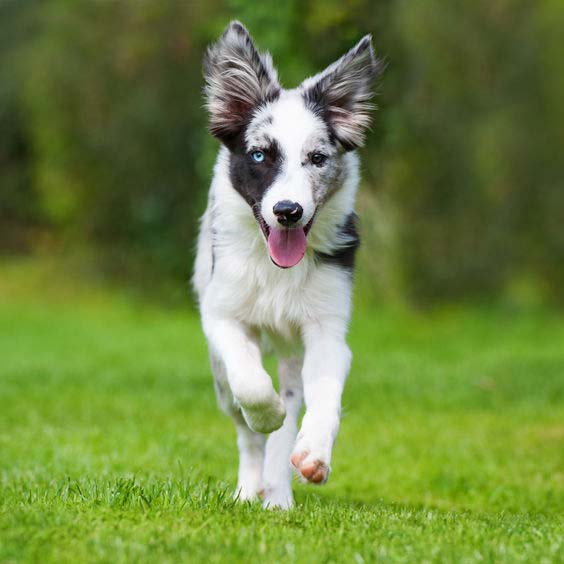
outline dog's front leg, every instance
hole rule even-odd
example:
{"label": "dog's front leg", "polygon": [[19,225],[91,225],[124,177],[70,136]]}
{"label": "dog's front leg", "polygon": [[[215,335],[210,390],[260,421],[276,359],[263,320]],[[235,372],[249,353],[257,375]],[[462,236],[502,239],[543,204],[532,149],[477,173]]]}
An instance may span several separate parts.
{"label": "dog's front leg", "polygon": [[304,328],[305,357],[302,373],[306,410],[291,459],[292,463],[306,480],[315,483],[323,483],[328,479],[332,449],[340,425],[341,397],[351,361],[351,354],[345,340],[346,325],[344,321],[332,319],[312,324]]}
{"label": "dog's front leg", "polygon": [[263,433],[269,433],[281,427],[285,417],[285,411],[284,404],[274,389],[271,379],[262,366],[260,350],[256,338],[243,324],[236,320],[216,316],[202,311],[203,327],[209,344],[213,351],[224,362],[228,382],[235,399],[240,406],[244,419],[252,430]]}

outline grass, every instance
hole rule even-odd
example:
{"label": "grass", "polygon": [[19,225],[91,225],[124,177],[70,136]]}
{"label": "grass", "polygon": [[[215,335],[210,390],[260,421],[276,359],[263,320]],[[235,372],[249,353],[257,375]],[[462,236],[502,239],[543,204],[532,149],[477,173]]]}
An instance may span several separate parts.
{"label": "grass", "polygon": [[335,450],[331,480],[324,488],[296,485],[297,508],[289,512],[265,512],[256,504],[237,504],[232,501],[237,458],[233,425],[215,406],[205,346],[194,312],[168,310],[130,300],[119,292],[86,287],[45,272],[34,263],[10,263],[0,269],[0,562],[279,561],[315,562],[426,561],[564,562],[564,318],[554,313],[474,309],[446,310],[424,315],[357,309],[349,341],[356,357],[345,395],[342,428]]}

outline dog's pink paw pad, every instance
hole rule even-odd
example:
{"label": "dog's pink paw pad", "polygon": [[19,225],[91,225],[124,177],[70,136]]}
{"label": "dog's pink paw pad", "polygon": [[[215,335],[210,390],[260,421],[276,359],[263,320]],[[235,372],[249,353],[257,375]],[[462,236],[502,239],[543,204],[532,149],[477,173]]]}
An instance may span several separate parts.
{"label": "dog's pink paw pad", "polygon": [[320,460],[316,460],[305,462],[308,453],[306,452],[292,454],[291,462],[305,479],[309,482],[319,484],[327,481],[329,474],[329,466],[324,462]]}
{"label": "dog's pink paw pad", "polygon": [[305,459],[308,453],[306,452],[303,452],[299,453],[294,453],[291,457],[291,461],[292,465],[298,468],[303,460]]}

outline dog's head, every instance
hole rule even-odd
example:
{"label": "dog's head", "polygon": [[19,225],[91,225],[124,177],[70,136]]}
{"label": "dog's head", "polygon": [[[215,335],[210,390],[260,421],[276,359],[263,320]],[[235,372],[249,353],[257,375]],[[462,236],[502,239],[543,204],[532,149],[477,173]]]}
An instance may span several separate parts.
{"label": "dog's head", "polygon": [[277,266],[287,268],[296,265],[305,254],[308,233],[315,219],[316,212],[342,184],[344,154],[361,146],[370,120],[372,85],[383,65],[374,56],[370,35],[366,36],[346,54],[322,72],[306,80],[295,90],[284,90],[280,85],[269,53],[258,53],[248,32],[242,24],[232,21],[218,42],[208,49],[204,62],[205,90],[210,117],[210,131],[230,150],[230,175],[233,186],[249,204],[266,239],[270,257]]}

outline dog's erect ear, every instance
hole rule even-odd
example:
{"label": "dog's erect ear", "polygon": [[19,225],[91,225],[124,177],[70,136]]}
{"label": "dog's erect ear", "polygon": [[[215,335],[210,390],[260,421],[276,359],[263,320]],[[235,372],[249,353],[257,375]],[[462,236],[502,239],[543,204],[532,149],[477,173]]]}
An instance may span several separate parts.
{"label": "dog's erect ear", "polygon": [[266,53],[262,54],[257,51],[248,32],[241,23],[234,21],[227,28],[218,42],[209,47],[204,59],[205,93],[210,114],[210,132],[222,141],[226,142],[234,137],[245,126],[255,109],[263,103],[276,99],[280,92],[280,87],[270,54]]}
{"label": "dog's erect ear", "polygon": [[301,86],[307,105],[327,121],[333,133],[346,150],[353,150],[363,144],[365,130],[370,124],[370,114],[374,106],[370,102],[373,95],[373,84],[384,68],[383,61],[375,58],[370,35],[366,35],[346,54],[322,72],[304,81]]}

